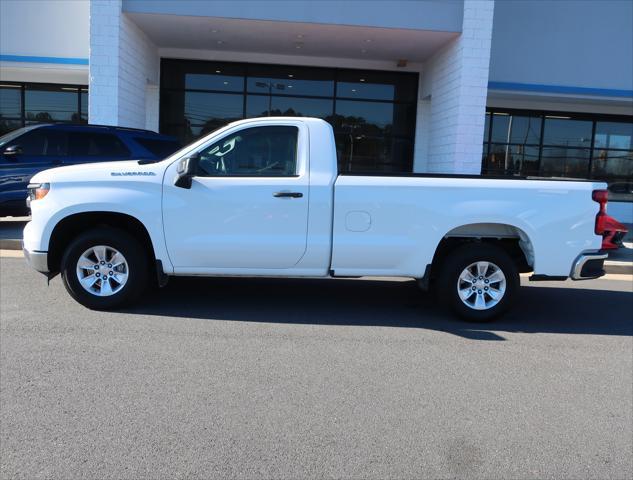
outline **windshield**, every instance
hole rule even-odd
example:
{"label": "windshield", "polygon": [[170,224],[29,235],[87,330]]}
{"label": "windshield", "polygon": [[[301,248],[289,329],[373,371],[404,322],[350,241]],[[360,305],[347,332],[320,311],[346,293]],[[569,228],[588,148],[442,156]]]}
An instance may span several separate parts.
{"label": "windshield", "polygon": [[39,125],[30,125],[32,126],[23,127],[16,130],[10,132],[0,137],[0,148],[6,144],[14,139],[31,130],[37,127]]}

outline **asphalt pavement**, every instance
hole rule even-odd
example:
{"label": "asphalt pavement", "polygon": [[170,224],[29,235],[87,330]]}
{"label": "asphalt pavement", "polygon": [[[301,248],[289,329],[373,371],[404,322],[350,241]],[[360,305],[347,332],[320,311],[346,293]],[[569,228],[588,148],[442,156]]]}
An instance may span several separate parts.
{"label": "asphalt pavement", "polygon": [[466,324],[452,318],[410,282],[363,280],[178,279],[124,312],[92,312],[71,301],[58,277],[47,286],[44,277],[26,268],[22,258],[0,258],[0,478],[116,479],[229,478],[556,478],[633,478],[633,276],[616,276],[591,282],[535,283],[524,288],[515,311],[491,325]]}

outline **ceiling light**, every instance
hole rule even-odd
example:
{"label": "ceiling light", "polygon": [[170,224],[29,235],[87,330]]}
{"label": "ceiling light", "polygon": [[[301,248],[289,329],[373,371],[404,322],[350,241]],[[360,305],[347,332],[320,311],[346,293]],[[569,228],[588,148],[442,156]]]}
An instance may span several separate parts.
{"label": "ceiling light", "polygon": [[224,85],[228,85],[229,82],[228,81],[224,81],[223,83]]}
{"label": "ceiling light", "polygon": [[363,53],[363,54],[367,52],[367,50],[365,49],[361,49],[361,53]]}
{"label": "ceiling light", "polygon": [[372,39],[366,39],[365,42],[367,43],[371,43],[372,41]]}
{"label": "ceiling light", "polygon": [[365,78],[360,78],[360,80],[359,78],[360,82],[365,82]]}
{"label": "ceiling light", "polygon": [[296,38],[300,39],[304,38],[304,35],[303,34],[299,34],[295,36],[297,37]]}
{"label": "ceiling light", "polygon": [[221,72],[221,70],[215,70],[215,73],[220,74]]}
{"label": "ceiling light", "polygon": [[293,86],[292,85],[288,85],[287,88],[293,88]]}
{"label": "ceiling light", "polygon": [[223,40],[218,40],[216,43],[219,45],[221,45],[225,43]]}
{"label": "ceiling light", "polygon": [[293,78],[295,76],[292,74],[288,74],[289,79],[290,78]]}
{"label": "ceiling light", "polygon": [[303,47],[303,43],[301,42],[296,42],[295,44],[295,48],[297,49],[301,49]]}
{"label": "ceiling light", "polygon": [[216,29],[210,29],[210,32],[213,33],[218,33],[218,30]]}
{"label": "ceiling light", "polygon": [[356,92],[356,89],[353,89],[350,91],[355,92]]}

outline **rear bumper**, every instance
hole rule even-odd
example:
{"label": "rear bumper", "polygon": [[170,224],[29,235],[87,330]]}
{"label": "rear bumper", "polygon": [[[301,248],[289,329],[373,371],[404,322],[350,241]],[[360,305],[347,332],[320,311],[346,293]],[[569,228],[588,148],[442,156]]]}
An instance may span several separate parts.
{"label": "rear bumper", "polygon": [[23,253],[28,265],[35,270],[41,273],[45,274],[49,274],[48,261],[48,256],[47,252],[31,251],[23,247]]}
{"label": "rear bumper", "polygon": [[578,256],[573,265],[570,276],[571,280],[585,280],[598,278],[605,275],[604,264],[605,259],[608,257],[608,254],[601,251],[596,251],[592,252],[585,252]]}

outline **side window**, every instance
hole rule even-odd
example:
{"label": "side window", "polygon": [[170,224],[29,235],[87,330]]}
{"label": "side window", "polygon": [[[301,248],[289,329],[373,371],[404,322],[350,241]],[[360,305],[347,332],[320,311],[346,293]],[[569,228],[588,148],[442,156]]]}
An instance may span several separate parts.
{"label": "side window", "polygon": [[105,133],[81,132],[71,132],[69,135],[69,155],[81,157],[100,157],[105,159],[118,158],[125,158],[130,156],[130,152],[120,139],[116,135]]}
{"label": "side window", "polygon": [[22,149],[22,156],[62,156],[66,155],[67,149],[67,137],[66,132],[43,128],[39,128],[28,132],[14,140],[10,145],[19,145]]}
{"label": "side window", "polygon": [[245,129],[225,137],[200,152],[199,176],[251,176],[272,177],[295,176],[297,166],[297,148],[298,128],[293,126],[266,126]]}

